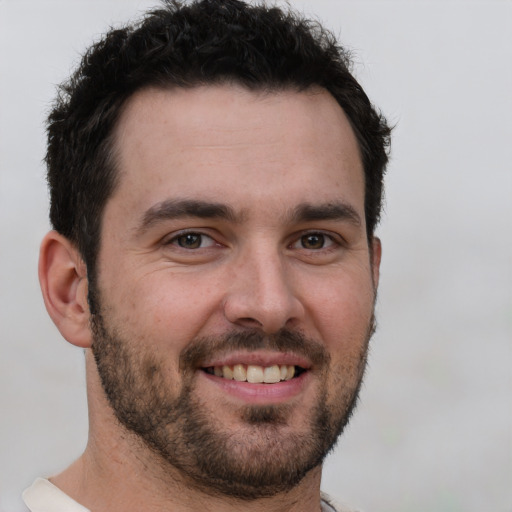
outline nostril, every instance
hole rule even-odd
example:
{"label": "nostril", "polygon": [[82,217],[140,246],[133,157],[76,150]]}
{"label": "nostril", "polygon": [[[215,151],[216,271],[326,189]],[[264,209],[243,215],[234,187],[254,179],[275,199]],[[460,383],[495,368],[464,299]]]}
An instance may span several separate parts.
{"label": "nostril", "polygon": [[255,328],[255,327],[260,328],[262,327],[262,323],[259,321],[253,318],[248,317],[244,317],[236,320],[235,323],[241,326]]}

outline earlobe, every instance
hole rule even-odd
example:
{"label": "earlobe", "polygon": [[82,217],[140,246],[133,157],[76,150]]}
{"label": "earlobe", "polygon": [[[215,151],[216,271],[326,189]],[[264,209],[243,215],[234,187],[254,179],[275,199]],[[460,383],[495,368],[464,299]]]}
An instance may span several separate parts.
{"label": "earlobe", "polygon": [[87,300],[88,286],[86,266],[75,246],[65,237],[54,231],[50,231],[44,238],[41,245],[39,263],[39,280],[46,308],[53,321],[65,339],[76,346],[87,348],[91,346],[92,340],[89,325],[89,319],[90,315]]}
{"label": "earlobe", "polygon": [[373,237],[371,247],[371,257],[372,275],[375,291],[377,289],[379,282],[380,270],[380,266],[382,255],[382,247],[380,239],[377,237]]}

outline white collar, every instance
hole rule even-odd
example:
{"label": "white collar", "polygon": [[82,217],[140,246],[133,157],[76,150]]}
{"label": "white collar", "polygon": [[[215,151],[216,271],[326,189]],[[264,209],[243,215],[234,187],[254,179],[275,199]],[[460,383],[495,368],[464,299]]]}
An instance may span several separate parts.
{"label": "white collar", "polygon": [[22,496],[23,500],[31,512],[90,512],[88,509],[76,502],[48,480],[41,478],[37,478],[33,484],[23,492]]}

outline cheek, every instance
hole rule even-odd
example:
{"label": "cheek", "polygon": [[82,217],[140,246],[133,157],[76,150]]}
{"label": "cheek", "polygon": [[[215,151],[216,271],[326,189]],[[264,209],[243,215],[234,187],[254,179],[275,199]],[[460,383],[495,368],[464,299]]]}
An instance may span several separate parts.
{"label": "cheek", "polygon": [[326,293],[325,298],[317,313],[317,324],[320,335],[331,357],[330,368],[326,377],[327,387],[327,402],[346,408],[359,384],[366,365],[366,357],[374,307],[374,293],[370,278],[366,281],[340,279],[338,284],[331,289],[330,293]]}
{"label": "cheek", "polygon": [[374,291],[370,275],[369,273],[362,276],[346,274],[322,283],[322,287],[317,287],[315,295],[309,299],[309,308],[315,323],[315,327],[320,333],[326,345],[333,350],[350,350],[351,346],[357,350],[366,340],[366,335],[373,315],[374,297]]}
{"label": "cheek", "polygon": [[114,304],[118,324],[144,337],[151,336],[154,342],[171,342],[175,345],[184,345],[200,333],[204,326],[210,322],[221,301],[218,295],[219,285],[200,277],[177,273],[164,269],[138,276],[134,276],[129,280],[125,279],[110,289],[108,303]]}

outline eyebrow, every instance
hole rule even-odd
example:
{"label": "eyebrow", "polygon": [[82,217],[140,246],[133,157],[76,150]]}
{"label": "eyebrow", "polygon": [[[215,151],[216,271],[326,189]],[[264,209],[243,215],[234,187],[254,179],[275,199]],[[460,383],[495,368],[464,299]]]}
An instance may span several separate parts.
{"label": "eyebrow", "polygon": [[160,222],[171,219],[175,219],[189,217],[194,217],[208,219],[223,219],[235,223],[241,221],[241,215],[237,215],[233,209],[229,206],[224,204],[199,200],[181,199],[168,199],[152,206],[144,213],[141,224],[137,229],[138,232],[143,231]]}
{"label": "eyebrow", "polygon": [[[153,226],[166,220],[193,217],[205,219],[220,219],[239,224],[245,217],[244,212],[237,213],[231,206],[221,203],[188,199],[168,199],[151,206],[143,215],[142,221],[136,231],[140,233]],[[323,220],[345,220],[357,226],[361,226],[361,217],[351,205],[341,202],[328,202],[330,203],[316,205],[308,203],[301,204],[295,207],[289,217],[289,221],[294,223],[305,222],[311,222]]]}
{"label": "eyebrow", "polygon": [[315,205],[308,203],[298,205],[294,210],[292,216],[292,220],[296,222],[305,222],[325,220],[345,220],[357,226],[361,226],[361,217],[351,205],[343,202],[330,202],[326,204]]}

